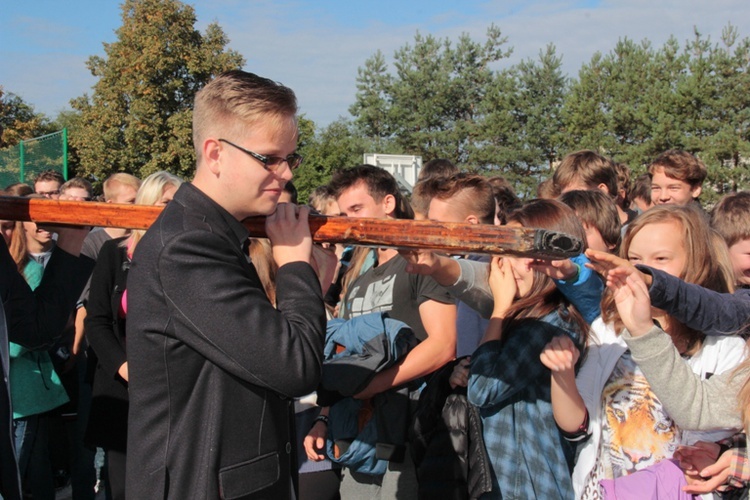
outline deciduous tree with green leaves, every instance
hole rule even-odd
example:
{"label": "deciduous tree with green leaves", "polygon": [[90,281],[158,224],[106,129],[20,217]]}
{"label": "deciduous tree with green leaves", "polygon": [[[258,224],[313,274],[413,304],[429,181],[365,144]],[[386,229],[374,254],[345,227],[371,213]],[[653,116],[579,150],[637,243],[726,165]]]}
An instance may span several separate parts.
{"label": "deciduous tree with green leaves", "polygon": [[305,203],[310,193],[318,187],[328,183],[334,171],[360,164],[364,154],[375,147],[373,142],[366,139],[356,133],[354,123],[344,118],[340,118],[318,131],[313,122],[303,117],[299,122],[300,135],[298,152],[305,158],[302,164],[295,172],[293,181],[299,193],[299,203]]}
{"label": "deciduous tree with green leaves", "polygon": [[86,65],[97,79],[92,96],[85,95],[72,101],[72,106],[81,113],[80,129],[70,138],[80,157],[79,175],[91,174],[101,180],[113,172],[127,172],[142,178],[158,170],[166,170],[190,179],[194,171],[194,155],[191,138],[192,105],[196,92],[214,76],[223,71],[240,68],[244,63],[242,56],[226,47],[228,39],[217,24],[210,24],[203,35],[195,29],[196,18],[194,8],[177,0],[125,0],[122,6],[122,25],[117,31],[117,41],[104,44],[105,57],[92,56]]}
{"label": "deciduous tree with green leaves", "polygon": [[0,148],[15,146],[22,140],[40,136],[55,131],[54,127],[44,114],[36,112],[32,106],[24,101],[21,97],[11,92],[6,92],[0,85]]}

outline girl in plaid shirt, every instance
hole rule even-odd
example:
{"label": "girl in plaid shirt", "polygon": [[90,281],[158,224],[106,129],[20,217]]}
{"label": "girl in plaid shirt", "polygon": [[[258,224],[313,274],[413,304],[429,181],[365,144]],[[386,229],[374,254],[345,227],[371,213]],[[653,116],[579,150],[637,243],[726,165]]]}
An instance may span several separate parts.
{"label": "girl in plaid shirt", "polygon": [[[574,496],[570,476],[574,449],[563,437],[554,420],[550,398],[550,372],[540,361],[541,350],[554,337],[562,335],[583,351],[588,326],[579,313],[557,289],[552,279],[532,267],[533,259],[505,257],[492,259],[489,283],[494,297],[494,308],[490,322],[481,344],[472,356],[468,384],[468,399],[479,408],[483,423],[484,440],[492,466],[493,490],[481,498],[526,499],[530,498],[569,499]],[[568,233],[585,241],[585,234],[572,209],[554,200],[533,200],[509,216],[507,226],[544,228]]]}

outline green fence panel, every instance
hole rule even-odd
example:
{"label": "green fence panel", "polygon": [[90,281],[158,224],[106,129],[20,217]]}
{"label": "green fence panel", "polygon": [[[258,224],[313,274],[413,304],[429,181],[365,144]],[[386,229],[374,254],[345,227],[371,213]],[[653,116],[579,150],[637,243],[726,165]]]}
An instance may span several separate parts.
{"label": "green fence panel", "polygon": [[47,135],[22,141],[19,145],[8,148],[0,149],[0,189],[17,182],[24,182],[32,186],[34,178],[44,170],[55,170],[60,172],[67,181],[68,176],[67,167],[67,129]]}

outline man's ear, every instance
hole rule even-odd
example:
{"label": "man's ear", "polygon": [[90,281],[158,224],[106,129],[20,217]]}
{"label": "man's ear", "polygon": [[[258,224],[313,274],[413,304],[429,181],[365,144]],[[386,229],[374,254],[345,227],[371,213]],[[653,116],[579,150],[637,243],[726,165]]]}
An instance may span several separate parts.
{"label": "man's ear", "polygon": [[700,195],[702,192],[702,185],[698,185],[692,188],[691,189],[691,195],[693,199],[697,199]]}
{"label": "man's ear", "polygon": [[214,175],[219,174],[223,150],[223,145],[217,140],[213,138],[209,138],[204,140],[202,147],[202,161]]}
{"label": "man's ear", "polygon": [[610,193],[608,188],[606,184],[602,183],[601,183],[596,187],[605,194],[609,196],[613,195]]}
{"label": "man's ear", "polygon": [[464,222],[470,224],[479,224],[479,220],[477,216],[472,214],[465,218]]}
{"label": "man's ear", "polygon": [[396,208],[396,197],[390,194],[386,194],[381,202],[383,206],[385,212],[388,217],[394,217]]}

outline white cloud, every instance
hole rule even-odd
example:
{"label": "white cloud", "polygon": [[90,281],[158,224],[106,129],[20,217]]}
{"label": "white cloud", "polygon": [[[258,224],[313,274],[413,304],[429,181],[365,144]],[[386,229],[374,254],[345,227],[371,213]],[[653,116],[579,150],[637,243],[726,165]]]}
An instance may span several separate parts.
{"label": "white cloud", "polygon": [[[424,14],[424,22],[403,25],[398,18],[389,23],[368,20],[368,8],[382,8],[378,4],[363,3],[352,7],[357,18],[347,23],[337,2],[290,0],[260,0],[249,2],[238,0],[194,0],[201,31],[210,22],[217,21],[230,38],[230,47],[240,52],[247,60],[246,69],[282,82],[296,90],[302,111],[322,126],[342,115],[348,116],[348,108],[354,101],[357,69],[380,48],[390,63],[395,49],[412,42],[416,31],[454,39],[463,31],[482,41],[489,23],[496,22],[515,50],[506,64],[514,64],[525,58],[536,58],[540,50],[552,41],[563,58],[563,69],[574,77],[583,62],[587,62],[596,51],[609,52],[620,38],[628,37],[637,41],[647,38],[658,48],[673,34],[681,44],[691,38],[694,26],[718,43],[722,27],[730,21],[739,28],[741,37],[750,36],[745,27],[750,25],[750,3],[746,0],[647,0],[566,2],[539,0],[533,2],[498,0],[472,5],[472,9],[461,9],[461,4],[450,4],[455,10],[434,11],[427,4],[416,11]],[[67,106],[70,99],[89,91],[94,80],[84,66],[88,55],[102,52],[100,40],[85,55],[33,54],[21,51],[0,53],[0,83],[50,115]],[[65,38],[66,27],[27,25],[34,32],[40,30]]]}
{"label": "white cloud", "polygon": [[[626,2],[609,1],[590,7],[573,2],[538,1],[533,3],[496,1],[486,3],[480,15],[469,18],[454,12],[438,12],[425,16],[425,24],[396,27],[373,22],[355,28],[340,24],[318,7],[302,7],[296,2],[262,2],[245,7],[244,11],[221,20],[221,24],[232,40],[232,47],[244,54],[248,61],[247,69],[271,76],[294,88],[298,94],[302,110],[320,124],[326,124],[342,114],[348,116],[348,107],[354,101],[357,68],[379,48],[390,62],[396,49],[412,41],[416,31],[454,39],[463,32],[483,41],[488,25],[494,21],[508,38],[508,45],[513,47],[513,54],[506,64],[514,64],[525,58],[535,58],[548,43],[554,43],[563,59],[563,69],[574,78],[581,65],[589,60],[596,51],[605,53],[611,50],[620,38],[628,37],[637,41],[647,38],[656,46],[660,46],[673,34],[681,44],[693,36],[693,26],[719,42],[721,30],[730,20],[741,29],[750,18],[750,2],[737,0],[712,2],[671,0],[665,1],[631,0]],[[265,20],[258,26],[253,20],[258,18]]]}

